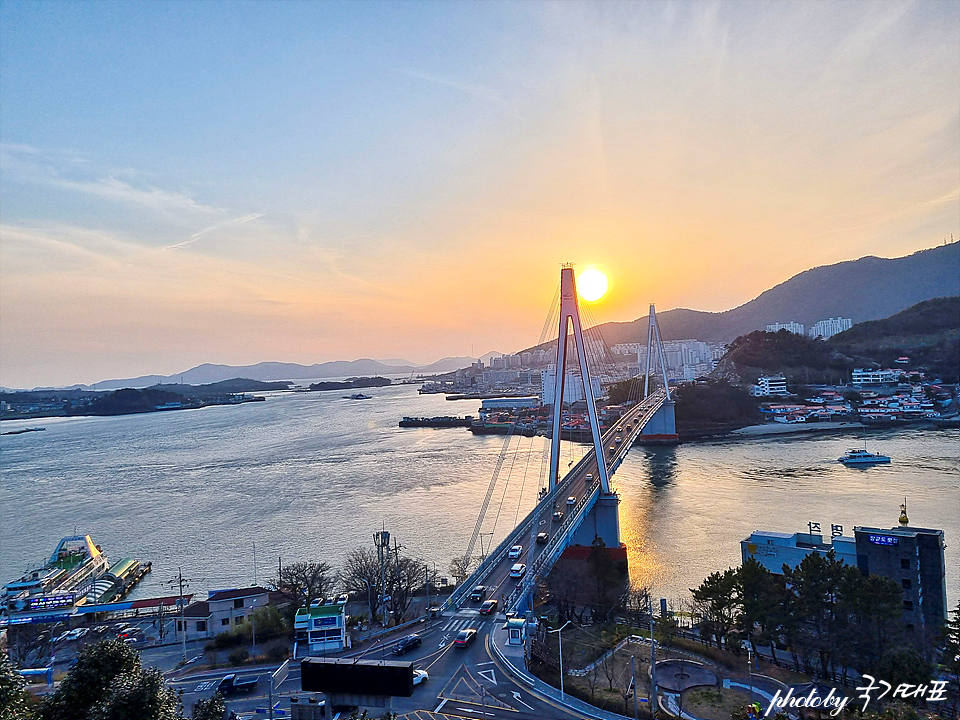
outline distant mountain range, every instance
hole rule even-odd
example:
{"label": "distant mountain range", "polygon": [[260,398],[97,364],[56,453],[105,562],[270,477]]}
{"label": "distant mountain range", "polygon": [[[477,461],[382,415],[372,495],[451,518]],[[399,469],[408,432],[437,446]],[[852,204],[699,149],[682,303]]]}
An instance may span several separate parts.
{"label": "distant mountain range", "polygon": [[[960,295],[960,241],[897,258],[889,259],[870,256],[804,271],[740,306],[723,312],[706,312],[680,308],[657,313],[663,340],[691,339],[727,342],[772,323],[796,321],[808,327],[820,320],[838,316],[850,318],[856,323],[889,317],[924,300]],[[600,324],[599,329],[607,345],[646,341],[648,317],[644,316],[632,322]]]}

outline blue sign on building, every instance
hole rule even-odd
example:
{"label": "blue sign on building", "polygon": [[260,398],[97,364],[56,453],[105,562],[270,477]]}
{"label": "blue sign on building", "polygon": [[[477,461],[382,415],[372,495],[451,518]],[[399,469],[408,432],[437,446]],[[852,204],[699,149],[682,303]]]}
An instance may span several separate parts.
{"label": "blue sign on building", "polygon": [[894,546],[899,545],[899,538],[893,536],[870,534],[868,537],[870,543],[887,546]]}

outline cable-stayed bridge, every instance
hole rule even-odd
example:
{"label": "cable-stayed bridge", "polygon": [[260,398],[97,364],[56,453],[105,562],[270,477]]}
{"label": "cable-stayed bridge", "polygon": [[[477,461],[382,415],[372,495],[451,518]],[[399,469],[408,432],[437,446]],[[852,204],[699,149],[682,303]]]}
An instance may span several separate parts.
{"label": "cable-stayed bridge", "polygon": [[[619,535],[619,496],[611,486],[610,479],[639,438],[655,442],[677,442],[674,407],[666,377],[662,346],[654,308],[651,304],[644,397],[626,412],[602,435],[592,388],[580,318],[573,267],[565,266],[561,273],[560,308],[549,477],[549,486],[543,489],[536,505],[481,562],[444,604],[446,608],[458,608],[464,604],[475,587],[481,584],[488,589],[488,598],[502,600],[501,610],[524,612],[530,608],[537,587],[565,551],[572,546],[591,547],[599,537],[610,552],[627,557]],[[572,328],[593,442],[588,452],[563,476],[559,476],[562,401],[567,355],[568,323]],[[470,557],[492,493],[495,473],[467,552]],[[658,364],[662,381],[661,388],[650,393],[651,357],[656,371]],[[509,557],[514,546],[522,546],[519,557]],[[516,565],[525,566],[521,576],[517,577]],[[538,544],[537,539],[546,533],[547,541]]]}

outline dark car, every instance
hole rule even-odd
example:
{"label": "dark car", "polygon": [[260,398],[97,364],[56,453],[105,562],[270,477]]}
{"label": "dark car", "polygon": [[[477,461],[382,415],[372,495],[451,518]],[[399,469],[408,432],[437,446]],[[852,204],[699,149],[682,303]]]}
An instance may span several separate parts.
{"label": "dark car", "polygon": [[549,534],[546,532],[540,532],[536,538],[536,544],[543,545],[547,543],[549,539]]}
{"label": "dark car", "polygon": [[563,521],[564,514],[560,511],[558,511],[553,514],[553,521],[558,523]]}
{"label": "dark car", "polygon": [[496,611],[499,602],[495,599],[491,599],[484,602],[479,609],[479,614],[491,614]]}
{"label": "dark car", "polygon": [[412,634],[401,639],[393,649],[393,655],[402,655],[408,651],[420,646],[422,644],[422,640],[420,636],[416,634]]}
{"label": "dark car", "polygon": [[486,595],[487,589],[485,586],[479,585],[473,591],[470,596],[470,600],[473,602],[479,602],[483,601]]}
{"label": "dark car", "polygon": [[472,643],[476,639],[477,631],[475,628],[469,628],[462,630],[454,641],[454,645],[460,647],[465,647]]}

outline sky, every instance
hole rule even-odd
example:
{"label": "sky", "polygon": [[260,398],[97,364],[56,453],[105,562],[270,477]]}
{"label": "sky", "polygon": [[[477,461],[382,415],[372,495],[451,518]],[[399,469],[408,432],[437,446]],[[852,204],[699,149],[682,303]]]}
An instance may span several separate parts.
{"label": "sky", "polygon": [[2,2],[0,28],[0,386],[25,388],[179,372],[204,362],[240,365],[270,360],[309,363],[365,357],[431,362],[441,357],[514,351],[537,342],[565,262],[597,266],[610,276],[610,292],[589,310],[597,322],[641,318],[649,304],[716,311],[731,308],[807,268],[872,255],[897,258],[960,234],[960,3],[945,0],[844,2],[371,2]]}

